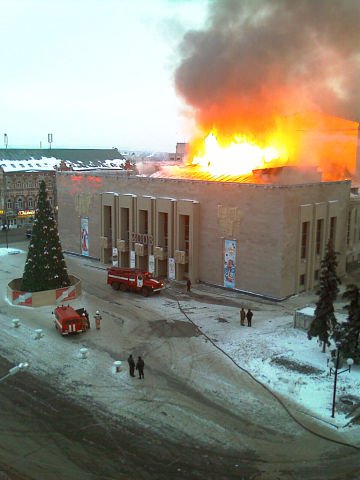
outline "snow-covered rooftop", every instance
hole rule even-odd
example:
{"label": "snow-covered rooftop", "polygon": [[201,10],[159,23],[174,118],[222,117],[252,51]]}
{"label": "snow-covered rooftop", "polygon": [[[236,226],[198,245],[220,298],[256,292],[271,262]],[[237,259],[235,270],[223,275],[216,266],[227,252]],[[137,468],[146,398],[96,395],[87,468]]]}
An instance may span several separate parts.
{"label": "snow-covered rooftop", "polygon": [[65,149],[43,150],[0,149],[0,167],[5,173],[14,172],[49,171],[53,171],[60,167],[61,163],[67,167],[75,171],[93,170],[98,169],[106,170],[123,169],[126,158],[115,149]]}

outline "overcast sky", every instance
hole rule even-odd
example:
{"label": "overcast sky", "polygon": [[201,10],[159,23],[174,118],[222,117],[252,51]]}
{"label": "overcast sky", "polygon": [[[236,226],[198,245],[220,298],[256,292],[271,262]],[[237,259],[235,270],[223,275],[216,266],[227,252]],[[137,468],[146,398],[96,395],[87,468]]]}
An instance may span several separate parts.
{"label": "overcast sky", "polygon": [[4,133],[8,134],[8,147],[32,147],[47,146],[47,133],[53,133],[53,147],[111,147],[173,151],[177,141],[186,141],[187,131],[181,112],[183,103],[175,94],[174,72],[177,62],[177,47],[186,30],[199,26],[204,22],[207,0],[0,0],[0,32],[1,84],[0,102],[1,146],[4,146]]}

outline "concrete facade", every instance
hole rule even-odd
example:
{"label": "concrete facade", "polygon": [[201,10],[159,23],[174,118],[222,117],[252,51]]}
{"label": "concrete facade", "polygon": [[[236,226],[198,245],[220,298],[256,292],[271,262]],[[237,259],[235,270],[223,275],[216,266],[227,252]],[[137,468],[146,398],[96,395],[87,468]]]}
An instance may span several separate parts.
{"label": "concrete facade", "polygon": [[236,244],[236,266],[234,288],[279,300],[304,290],[313,289],[318,283],[320,262],[323,256],[327,239],[332,236],[338,253],[338,272],[340,276],[345,272],[347,253],[346,236],[350,207],[350,181],[312,183],[297,185],[269,185],[194,181],[131,176],[127,174],[58,172],[57,181],[59,212],[59,229],[64,250],[81,254],[81,220],[88,218],[89,254],[107,264],[113,261],[113,248],[117,249],[119,265],[146,267],[153,261],[155,274],[170,276],[169,258],[175,263],[175,278],[179,280],[190,278],[192,282],[200,281],[216,285],[224,285],[224,261],[225,241],[230,240]]}

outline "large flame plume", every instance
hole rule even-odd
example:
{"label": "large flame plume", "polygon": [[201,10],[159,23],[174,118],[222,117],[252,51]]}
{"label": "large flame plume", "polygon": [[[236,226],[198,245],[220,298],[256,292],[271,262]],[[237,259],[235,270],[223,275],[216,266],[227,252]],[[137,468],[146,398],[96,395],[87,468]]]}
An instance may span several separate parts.
{"label": "large flame plume", "polygon": [[358,88],[356,81],[360,76],[360,2],[356,0],[295,0],[216,0],[210,2],[208,24],[205,30],[188,32],[184,37],[181,49],[182,59],[175,76],[177,89],[191,109],[191,116],[196,120],[196,132],[191,143],[189,158],[195,167],[214,175],[224,174],[239,175],[251,172],[255,169],[286,165],[317,166],[321,171],[323,180],[338,180],[356,175],[356,151],[359,113]]}

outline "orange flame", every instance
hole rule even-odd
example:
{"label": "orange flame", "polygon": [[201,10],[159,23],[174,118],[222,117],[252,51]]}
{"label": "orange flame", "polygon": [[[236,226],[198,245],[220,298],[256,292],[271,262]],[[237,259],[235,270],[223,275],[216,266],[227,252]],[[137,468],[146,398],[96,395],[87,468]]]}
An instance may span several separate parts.
{"label": "orange flame", "polygon": [[322,174],[322,179],[326,181],[339,180],[356,176],[357,172],[356,157],[358,134],[358,123],[317,113],[302,115],[295,115],[291,117],[276,120],[275,130],[264,133],[253,135],[235,132],[231,135],[222,133],[219,125],[201,137],[195,138],[190,144],[190,150],[189,157],[191,165],[196,165],[198,169],[213,176],[225,175],[236,176],[250,173],[256,169],[270,168],[282,166],[295,166],[303,168],[316,167]]}

